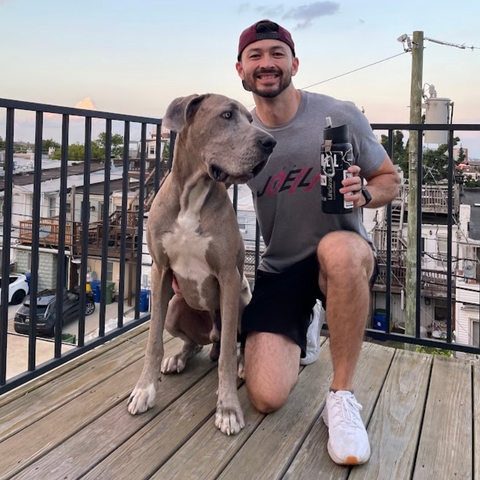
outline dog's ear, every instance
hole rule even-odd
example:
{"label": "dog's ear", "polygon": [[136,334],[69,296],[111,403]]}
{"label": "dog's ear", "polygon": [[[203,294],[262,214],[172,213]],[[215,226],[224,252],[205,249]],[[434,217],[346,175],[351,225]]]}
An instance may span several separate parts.
{"label": "dog's ear", "polygon": [[162,125],[172,131],[179,133],[182,131],[191,115],[192,115],[206,96],[207,95],[200,95],[194,94],[187,97],[181,97],[177,98],[170,104],[162,121]]}

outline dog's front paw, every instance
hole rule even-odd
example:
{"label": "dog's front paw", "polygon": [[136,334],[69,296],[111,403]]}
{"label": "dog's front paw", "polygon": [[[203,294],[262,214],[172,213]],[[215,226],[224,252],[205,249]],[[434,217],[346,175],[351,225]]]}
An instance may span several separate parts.
{"label": "dog's front paw", "polygon": [[142,413],[153,407],[155,402],[156,392],[156,388],[154,384],[149,384],[146,388],[136,387],[131,394],[128,400],[128,411],[133,415],[138,413]]}
{"label": "dog's front paw", "polygon": [[219,401],[217,405],[215,420],[215,426],[223,433],[227,435],[233,435],[238,434],[245,425],[243,413],[239,404],[226,405]]}

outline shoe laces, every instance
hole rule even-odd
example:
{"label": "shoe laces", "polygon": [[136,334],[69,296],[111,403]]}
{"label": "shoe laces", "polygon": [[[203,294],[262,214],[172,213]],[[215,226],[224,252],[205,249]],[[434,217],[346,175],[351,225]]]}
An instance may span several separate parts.
{"label": "shoe laces", "polygon": [[332,420],[337,424],[342,422],[358,427],[361,420],[359,412],[363,409],[362,405],[357,402],[354,395],[333,395],[334,402],[333,415]]}

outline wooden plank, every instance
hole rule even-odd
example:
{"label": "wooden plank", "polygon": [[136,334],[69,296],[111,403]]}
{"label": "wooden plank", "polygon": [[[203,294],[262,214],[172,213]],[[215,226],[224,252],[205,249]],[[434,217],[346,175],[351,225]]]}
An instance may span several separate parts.
{"label": "wooden plank", "polygon": [[128,341],[121,344],[116,349],[108,350],[104,355],[97,357],[95,361],[77,365],[78,368],[69,371],[14,401],[0,408],[0,441],[2,441],[60,407],[129,365],[143,357],[149,332],[146,331],[135,337],[135,341]]}
{"label": "wooden plank", "polygon": [[[0,443],[0,472],[11,474],[16,473],[54,448],[118,404],[124,402],[133,389],[143,367],[143,357],[116,374],[59,408],[13,436]],[[181,344],[181,339],[174,339],[165,345],[166,355],[171,355],[177,352]]]}
{"label": "wooden plank", "polygon": [[278,411],[268,415],[256,430],[218,478],[223,480],[228,479],[233,479],[237,480],[258,478],[263,480],[279,478],[289,464],[299,446],[307,434],[312,424],[318,416],[331,383],[333,374],[330,358],[329,341],[323,346],[319,359],[315,363],[305,368],[299,376],[298,381],[285,405]]}
{"label": "wooden plank", "polygon": [[135,338],[149,329],[149,322],[147,322],[101,346],[88,352],[81,356],[45,374],[40,377],[21,386],[12,391],[0,396],[0,408],[9,403],[25,395],[63,375],[79,366],[100,356],[122,344],[128,341],[135,341]]}
{"label": "wooden plank", "polygon": [[[319,478],[336,480],[346,478],[349,469],[336,465],[330,458],[327,450],[328,436],[328,430],[320,416],[313,427],[291,465],[283,478],[288,480],[301,479],[307,480]],[[364,343],[362,349],[355,375],[355,389],[356,397],[363,406],[361,413],[362,419],[367,426],[372,413],[380,391],[383,385],[393,357],[395,350],[391,348],[380,346],[370,343]]]}
{"label": "wooden plank", "polygon": [[239,390],[239,398],[245,418],[245,426],[237,435],[227,438],[215,427],[213,418],[208,420],[177,452],[171,459],[152,476],[149,480],[175,480],[182,479],[209,480],[217,477],[258,426],[265,416],[256,410],[248,397],[247,389],[244,384]]}
{"label": "wooden plank", "polygon": [[[124,401],[115,406],[74,435],[40,458],[13,478],[26,480],[37,479],[61,480],[76,479],[87,473],[137,432],[145,425],[167,408],[172,408],[171,403],[180,397],[200,379],[210,371],[216,368],[216,364],[209,360],[209,349],[205,349],[191,360],[182,375],[172,375],[164,376],[155,406],[143,414],[132,416],[128,412]],[[156,440],[150,445],[156,449]]]}
{"label": "wooden plank", "polygon": [[[246,425],[239,434],[225,441],[224,437],[220,435],[213,422],[208,421],[152,476],[150,480],[163,480],[183,478],[199,480],[203,479],[208,480],[215,478],[220,474],[258,426],[265,416],[257,411],[249,399],[246,387],[242,386],[239,391],[239,398],[244,414]],[[321,345],[326,341],[325,337],[321,337]]]}
{"label": "wooden plank", "polygon": [[411,478],[416,452],[431,369],[432,356],[398,350],[396,354],[368,428],[372,452],[369,462],[352,470],[349,480],[370,480],[376,478],[384,480],[407,480]]}
{"label": "wooden plank", "polygon": [[436,356],[434,360],[429,391],[414,473],[414,480],[434,480],[468,479],[472,478],[473,453],[472,448],[472,397],[471,366],[469,362],[455,359]]}
{"label": "wooden plank", "polygon": [[474,404],[473,413],[474,435],[475,433],[474,442],[474,474],[473,479],[480,479],[480,368],[478,367],[478,363],[473,365],[473,394]]}
{"label": "wooden plank", "polygon": [[[206,421],[214,422],[213,415],[215,411],[217,399],[216,392],[218,381],[217,371],[213,371],[187,392],[176,402],[149,423],[115,451],[95,468],[81,479],[86,480],[110,479],[115,480],[120,478],[131,479],[147,479]],[[225,442],[230,440],[219,432],[223,437]]]}

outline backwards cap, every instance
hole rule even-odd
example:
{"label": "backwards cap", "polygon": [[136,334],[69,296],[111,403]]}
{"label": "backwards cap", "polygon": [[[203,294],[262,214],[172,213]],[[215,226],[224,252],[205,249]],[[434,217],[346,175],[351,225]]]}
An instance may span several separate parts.
{"label": "backwards cap", "polygon": [[266,19],[257,22],[243,31],[239,39],[238,56],[238,61],[240,61],[241,55],[244,49],[250,44],[260,40],[273,39],[281,41],[287,44],[291,48],[294,58],[295,56],[295,49],[293,40],[290,33],[287,30],[276,23]]}

